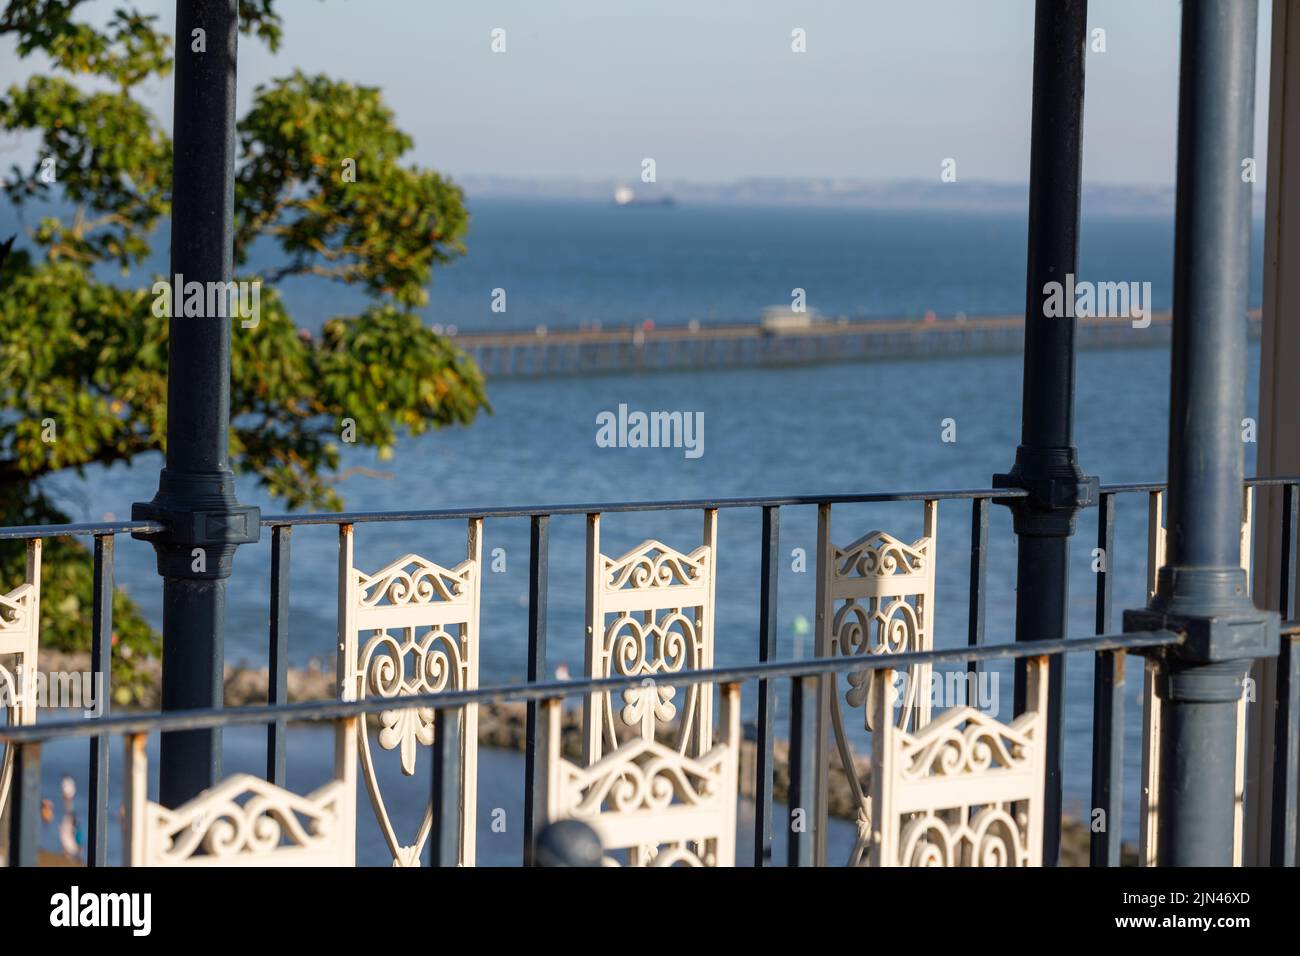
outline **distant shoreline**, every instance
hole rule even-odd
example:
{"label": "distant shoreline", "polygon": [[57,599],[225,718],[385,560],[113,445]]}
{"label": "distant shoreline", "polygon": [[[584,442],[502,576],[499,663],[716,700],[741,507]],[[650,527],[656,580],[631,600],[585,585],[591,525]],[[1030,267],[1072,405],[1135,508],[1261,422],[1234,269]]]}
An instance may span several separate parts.
{"label": "distant shoreline", "polygon": [[[1027,215],[1029,184],[975,179],[944,183],[936,179],[883,181],[821,178],[752,178],[723,183],[679,181],[635,185],[638,199],[652,201],[671,196],[677,206],[783,207],[907,213],[930,212],[952,214],[1001,213]],[[595,202],[612,206],[610,198],[623,183],[613,179],[536,179],[472,174],[452,177],[465,191],[469,203],[480,200]],[[1109,218],[1171,218],[1175,215],[1175,190],[1173,184],[1128,184],[1092,183],[1083,186],[1082,211],[1085,219],[1096,215]],[[1254,212],[1263,215],[1266,184],[1256,182],[1253,197]]]}

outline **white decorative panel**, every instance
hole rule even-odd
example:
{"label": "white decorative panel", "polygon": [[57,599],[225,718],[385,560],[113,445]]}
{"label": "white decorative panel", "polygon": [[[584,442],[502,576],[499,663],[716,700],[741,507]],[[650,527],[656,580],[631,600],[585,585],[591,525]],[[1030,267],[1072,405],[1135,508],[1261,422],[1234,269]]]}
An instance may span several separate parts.
{"label": "white decorative panel", "polygon": [[144,734],[125,738],[127,788],[124,817],[125,854],[130,867],[293,866],[352,866],[355,848],[355,761],[342,742],[354,738],[356,717],[340,722],[337,731],[335,778],[310,794],[300,795],[248,774],[234,774],[173,811],[147,799],[148,770]]}
{"label": "white decorative panel", "polygon": [[542,708],[540,793],[537,800],[548,821],[575,818],[590,824],[602,842],[606,865],[620,865],[611,853],[625,850],[631,866],[735,866],[738,753],[740,744],[738,685],[721,686],[721,740],[697,758],[639,734],[585,767],[561,756],[561,701],[546,700]]}
{"label": "white decorative panel", "polygon": [[684,670],[707,669],[713,665],[713,627],[716,545],[716,510],[705,511],[704,543],[687,555],[651,539],[615,559],[600,551],[600,515],[588,515],[588,559],[586,673],[593,677],[626,676],[644,678],[645,687],[620,693],[617,703],[609,693],[590,694],[584,705],[584,758],[588,764],[633,735],[652,741],[659,727],[677,721],[677,751],[696,757],[710,748],[712,739],[712,685],[690,685],[679,698],[676,688],[661,681]]}
{"label": "white decorative panel", "polygon": [[874,672],[876,713],[873,737],[872,819],[869,862],[874,866],[1040,866],[1046,741],[1047,657],[1027,660],[1027,711],[1006,724],[972,707],[951,708],[913,733],[900,728],[893,718],[893,670]]}
{"label": "white decorative panel", "polygon": [[[478,646],[482,532],[482,518],[468,522],[467,557],[451,570],[415,554],[408,554],[369,575],[352,566],[352,527],[342,528],[340,547],[340,697],[344,700],[403,697],[477,688],[478,680]],[[433,744],[434,724],[433,708],[397,708],[380,712],[377,731],[363,721],[357,727],[360,759],[372,805],[397,866],[418,866],[434,822],[431,802],[417,831],[409,841],[399,838],[379,784],[375,762],[379,751],[397,751],[403,774],[416,774],[418,748]],[[468,705],[460,713],[459,798],[460,813],[459,864],[474,865],[477,779],[477,705]]]}
{"label": "white decorative panel", "polygon": [[[932,650],[937,519],[937,501],[925,501],[923,535],[909,544],[885,532],[875,529],[842,548],[833,544],[829,505],[819,509],[816,656],[866,656]],[[855,755],[840,701],[861,713],[862,727],[871,730],[876,710],[871,672],[866,669],[847,673],[847,688],[841,688],[839,674],[827,675],[821,686],[822,705],[819,733],[819,805],[825,818],[825,767],[828,722],[852,793],[858,804],[858,836],[848,862],[855,867],[865,860],[871,832],[871,802],[857,777]],[[910,666],[898,717],[898,729],[918,728],[930,720],[930,664]]]}
{"label": "white decorative panel", "polygon": [[[0,696],[10,725],[26,725],[35,723],[37,706],[37,675],[39,646],[40,594],[42,542],[36,539],[28,542],[26,580],[22,585],[0,597]],[[4,752],[0,760],[0,815],[4,810],[11,784],[13,771],[13,752],[11,746],[0,744]]]}

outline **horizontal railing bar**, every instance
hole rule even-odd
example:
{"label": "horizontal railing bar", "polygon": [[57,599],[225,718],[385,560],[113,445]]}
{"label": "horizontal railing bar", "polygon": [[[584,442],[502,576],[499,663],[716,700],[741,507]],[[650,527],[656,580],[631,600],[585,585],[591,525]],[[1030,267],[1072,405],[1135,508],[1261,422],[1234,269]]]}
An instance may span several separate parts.
{"label": "horizontal railing bar", "polygon": [[[574,697],[595,692],[612,692],[644,688],[646,677],[636,676],[517,684],[390,698],[371,698],[355,702],[315,701],[226,709],[205,709],[136,716],[127,715],[10,727],[0,730],[0,742],[41,742],[57,738],[179,730],[195,730],[238,725],[264,725],[279,718],[292,722],[332,721],[365,714],[416,708],[451,709],[470,704],[492,704]],[[1158,630],[1075,639],[1034,641],[857,657],[816,658],[687,671],[665,676],[661,683],[673,687],[706,683],[738,683],[760,678],[773,679],[866,670],[901,669],[915,664],[957,663],[969,660],[1007,660],[1056,654],[1157,647],[1181,643],[1183,636],[1172,631]]]}
{"label": "horizontal railing bar", "polygon": [[[574,503],[535,506],[429,510],[400,512],[317,513],[300,515],[264,515],[261,520],[262,526],[271,527],[298,524],[352,524],[369,522],[543,516],[719,508],[748,508],[834,504],[879,503],[934,500],[1009,499],[1029,496],[1025,489],[965,489],[942,491],[921,491],[703,499],[671,500],[636,502]],[[1157,491],[1165,488],[1165,483],[1133,483],[1100,486],[1100,492],[1118,494]],[[1253,487],[1300,483],[1299,477],[1262,477],[1245,479],[1245,485]]]}
{"label": "horizontal railing bar", "polygon": [[[1119,494],[1134,493],[1147,493],[1165,490],[1168,485],[1164,482],[1141,482],[1139,483],[1125,483],[1101,485],[1099,489],[1101,493]],[[1259,487],[1282,486],[1300,483],[1300,476],[1286,477],[1267,477],[1261,476],[1244,479],[1244,485],[1251,487]]]}
{"label": "horizontal railing bar", "polygon": [[499,518],[708,509],[725,509],[834,504],[875,503],[983,498],[1014,498],[1028,496],[1022,489],[977,489],[961,490],[783,496],[779,497],[749,497],[623,502],[570,503],[532,506],[503,506],[483,508],[341,513],[318,513],[299,515],[266,515],[260,520],[263,527],[293,525],[332,525],[380,522],[482,518]]}
{"label": "horizontal railing bar", "polygon": [[165,530],[165,526],[159,523],[150,521],[126,521],[122,522],[98,522],[19,526],[0,528],[0,540],[9,539],[29,539],[62,536],[99,536],[135,533],[148,534],[160,533]]}
{"label": "horizontal railing bar", "polygon": [[[934,500],[1010,499],[1029,496],[1024,489],[1007,488],[782,496],[618,502],[567,503],[547,505],[401,511],[317,513],[294,515],[263,515],[260,526],[272,528],[299,525],[327,525],[478,518],[500,518],[703,509],[733,509],[808,505],[881,503]],[[62,536],[91,536],[117,534],[156,534],[165,530],[164,524],[148,521],[96,522],[19,526],[0,528],[0,540],[29,539]],[[1160,491],[1166,487],[1163,482],[1104,485],[1099,488],[1102,493],[1119,494]],[[1279,486],[1300,484],[1300,476],[1247,478],[1244,483],[1248,487]]]}

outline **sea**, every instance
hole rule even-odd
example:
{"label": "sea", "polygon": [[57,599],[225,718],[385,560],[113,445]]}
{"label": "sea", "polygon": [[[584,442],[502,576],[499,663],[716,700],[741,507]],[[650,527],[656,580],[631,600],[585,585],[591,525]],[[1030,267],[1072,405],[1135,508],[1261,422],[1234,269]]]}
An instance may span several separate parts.
{"label": "sea", "polygon": [[[487,381],[491,409],[471,425],[400,440],[387,461],[365,447],[344,444],[340,489],[348,510],[363,511],[980,488],[1012,464],[1020,430],[1022,356],[970,355],[845,364]],[[1018,313],[1024,307],[1027,222],[1024,213],[877,212],[858,209],[721,206],[616,207],[612,203],[471,198],[465,257],[435,271],[425,321],[449,331],[754,321],[766,306],[789,304],[796,288],[819,314],[861,319]],[[1075,435],[1082,467],[1107,484],[1165,479],[1170,359],[1168,346],[1080,352],[1076,376]],[[528,519],[493,519],[486,524],[484,551],[494,564],[482,583],[482,683],[521,681],[526,670]],[[1151,283],[1154,310],[1170,308],[1174,218],[1096,217],[1084,207],[1078,279]],[[715,653],[719,665],[757,660],[760,517],[757,509],[727,509],[720,515]],[[289,639],[292,666],[334,668],[337,533],[325,525],[293,531]],[[550,541],[548,673],[581,674],[584,600],[584,518],[554,517]],[[817,509],[787,506],[780,520],[779,657],[811,657]],[[944,648],[967,641],[971,504],[952,500],[940,504],[933,643]],[[265,666],[268,640],[269,534],[240,550],[228,585],[227,662]],[[126,466],[53,477],[47,485],[74,520],[126,518],[132,502],[152,498],[162,457],[149,454]],[[483,863],[513,863],[522,844],[522,756],[493,750],[482,757],[479,854]],[[597,444],[598,416],[620,407],[703,413],[703,454],[693,458],[679,448],[613,448]],[[465,524],[445,522],[358,524],[356,564],[372,571],[411,551],[451,566],[464,557]],[[1085,818],[1089,804],[1092,660],[1072,654],[1066,663],[1064,781],[1066,811]],[[1145,604],[1146,496],[1128,495],[1118,503],[1112,570],[1114,612]],[[1015,541],[1006,509],[994,506],[989,527],[986,641],[1013,639]],[[687,552],[701,542],[701,512],[610,514],[602,524],[606,553],[615,554],[653,537]],[[1070,634],[1094,633],[1096,516],[1082,512],[1071,552]],[[909,540],[921,534],[921,504],[835,506],[832,535],[842,544],[876,528]],[[294,279],[280,287],[293,315],[307,328],[365,306],[362,296],[319,280]],[[117,578],[155,625],[161,625],[160,590],[150,546],[125,538],[118,543]],[[1132,660],[1126,686],[1124,836],[1135,839],[1140,749],[1140,662]],[[329,774],[328,732],[308,729],[290,731],[289,783],[306,787]],[[84,821],[86,744],[53,744],[42,768],[51,797],[66,773],[79,781],[76,811]],[[399,817],[415,823],[428,791],[427,761],[412,779],[382,769]],[[224,737],[227,771],[263,768],[264,732],[231,730]],[[362,795],[362,863],[386,862]],[[285,511],[248,476],[239,477],[239,495],[271,514]],[[1260,305],[1262,233],[1253,236],[1251,307]],[[1247,416],[1257,409],[1259,346],[1251,345]],[[832,857],[853,838],[848,820],[831,826]],[[1010,674],[996,667],[1003,717],[1011,706]],[[272,265],[276,251],[259,245],[253,265]],[[755,689],[743,688],[745,716],[753,717]],[[142,271],[166,273],[162,251]],[[494,290],[505,290],[506,311],[493,311]],[[1246,474],[1253,474],[1254,444],[1245,444]],[[503,810],[505,832],[493,830],[493,808]],[[114,746],[114,802],[121,761]],[[789,717],[782,692],[777,727]]]}

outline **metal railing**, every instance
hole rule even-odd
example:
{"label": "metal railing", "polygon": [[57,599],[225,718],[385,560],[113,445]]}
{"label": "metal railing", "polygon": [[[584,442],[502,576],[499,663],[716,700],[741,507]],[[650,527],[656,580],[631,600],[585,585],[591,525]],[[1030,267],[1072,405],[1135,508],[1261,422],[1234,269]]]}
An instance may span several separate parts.
{"label": "metal railing", "polygon": [[[109,737],[251,725],[267,726],[266,781],[284,786],[287,725],[292,722],[335,721],[386,710],[427,707],[443,715],[469,704],[521,702],[527,705],[524,853],[533,843],[540,817],[532,796],[536,793],[539,701],[642,687],[642,677],[617,677],[550,682],[542,680],[546,649],[550,517],[706,509],[760,508],[762,515],[759,619],[756,664],[676,672],[663,680],[674,685],[756,683],[757,703],[754,863],[771,863],[776,681],[790,679],[790,805],[806,799],[815,773],[811,695],[821,674],[965,662],[973,674],[983,662],[1077,653],[1094,654],[1091,806],[1105,810],[1108,826],[1091,834],[1091,864],[1115,866],[1120,863],[1124,708],[1122,689],[1125,654],[1179,643],[1181,636],[1167,631],[1111,634],[1115,508],[1119,496],[1162,493],[1162,483],[1101,486],[1097,516],[1097,545],[1109,558],[1096,575],[1095,637],[987,645],[984,639],[987,586],[988,504],[1025,496],[1018,489],[1003,489],[566,504],[523,507],[265,516],[261,524],[271,529],[270,611],[267,706],[116,716],[3,728],[0,739],[15,748],[15,766],[11,797],[11,864],[34,864],[39,830],[39,771],[41,746],[66,737],[90,738],[88,863],[107,864]],[[399,698],[288,703],[289,546],[294,526],[469,519],[530,519],[527,682]],[[778,660],[777,615],[780,511],[787,507],[904,502],[970,501],[971,526],[966,646],[879,656]],[[1277,859],[1295,863],[1300,668],[1300,622],[1291,620],[1300,477],[1248,479],[1247,488],[1282,487],[1281,613],[1285,621],[1279,659],[1272,804]],[[115,535],[148,535],[161,529],[156,523],[135,521],[0,528],[0,539],[35,541],[67,534],[94,537],[91,669],[109,697]],[[809,834],[791,833],[789,863],[805,866],[815,861],[813,840]],[[434,747],[434,779],[441,791],[451,786],[444,747]],[[454,859],[455,848],[435,839],[430,853],[438,863]],[[434,792],[434,807],[447,807],[446,792]],[[1049,693],[1060,700],[1067,690],[1058,680]],[[1046,820],[1045,826],[1060,828],[1060,818]]]}

